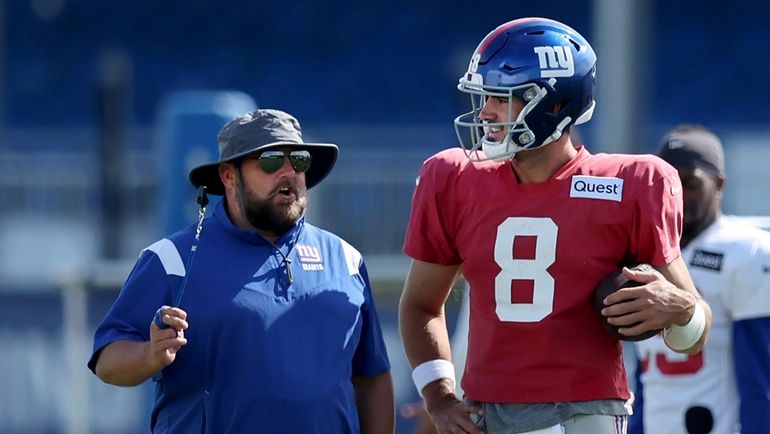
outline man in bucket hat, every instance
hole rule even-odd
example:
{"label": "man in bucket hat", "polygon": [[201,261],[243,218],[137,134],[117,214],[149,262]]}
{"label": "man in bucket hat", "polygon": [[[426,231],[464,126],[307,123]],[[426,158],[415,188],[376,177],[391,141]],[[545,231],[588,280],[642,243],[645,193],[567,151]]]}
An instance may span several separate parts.
{"label": "man in bucket hat", "polygon": [[152,433],[392,433],[394,428],[394,405],[389,363],[365,266],[360,253],[342,239],[305,222],[306,190],[318,184],[332,170],[339,150],[335,144],[304,143],[297,119],[283,111],[266,109],[250,112],[229,122],[219,134],[219,161],[191,169],[190,182],[225,198],[217,204],[213,216],[146,247],[107,316],[97,330],[89,368],[106,383],[123,386],[135,386],[150,378],[156,381],[156,396],[151,419]]}

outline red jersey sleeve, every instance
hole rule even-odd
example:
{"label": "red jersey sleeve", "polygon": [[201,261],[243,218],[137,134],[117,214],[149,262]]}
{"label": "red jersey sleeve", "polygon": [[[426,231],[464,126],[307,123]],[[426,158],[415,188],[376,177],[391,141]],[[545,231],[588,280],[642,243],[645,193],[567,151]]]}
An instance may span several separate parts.
{"label": "red jersey sleeve", "polygon": [[677,171],[671,166],[656,156],[649,155],[639,158],[647,164],[634,165],[635,177],[639,182],[634,183],[636,202],[634,225],[631,238],[631,255],[636,261],[658,266],[670,263],[680,255],[680,249],[679,244],[682,232],[683,204],[681,183]]}
{"label": "red jersey sleeve", "polygon": [[412,206],[403,249],[405,254],[420,261],[444,265],[455,265],[462,262],[457,251],[452,234],[452,209],[453,205],[452,188],[454,176],[463,162],[456,157],[455,153],[448,150],[437,154],[425,161],[419,173],[412,201]]}

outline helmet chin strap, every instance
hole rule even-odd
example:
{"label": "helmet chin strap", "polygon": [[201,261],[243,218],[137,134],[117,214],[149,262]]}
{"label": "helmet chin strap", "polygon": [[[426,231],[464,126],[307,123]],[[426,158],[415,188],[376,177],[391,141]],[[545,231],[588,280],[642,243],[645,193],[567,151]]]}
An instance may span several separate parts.
{"label": "helmet chin strap", "polygon": [[[506,161],[512,158],[520,149],[511,139],[510,134],[501,142],[491,142],[483,138],[481,140],[482,144],[481,148],[487,158],[497,162]],[[513,147],[518,149],[513,150],[509,149]]]}

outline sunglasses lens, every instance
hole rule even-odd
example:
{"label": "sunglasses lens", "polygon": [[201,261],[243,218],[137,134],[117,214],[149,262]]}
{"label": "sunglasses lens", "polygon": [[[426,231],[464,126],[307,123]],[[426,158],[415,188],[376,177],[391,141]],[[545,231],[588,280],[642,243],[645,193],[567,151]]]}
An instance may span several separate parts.
{"label": "sunglasses lens", "polygon": [[310,168],[311,164],[311,154],[307,151],[295,151],[290,153],[290,157],[293,168],[298,172],[306,172]]}
{"label": "sunglasses lens", "polygon": [[[259,163],[262,170],[267,173],[273,173],[280,169],[283,166],[286,155],[283,151],[264,151],[258,158]],[[288,154],[291,164],[295,171],[300,172],[306,172],[310,167],[312,158],[309,151],[301,150],[303,151],[293,151]]]}
{"label": "sunglasses lens", "polygon": [[265,151],[258,159],[259,163],[262,170],[267,173],[271,173],[275,172],[281,168],[284,162],[284,155],[282,152],[270,151]]}

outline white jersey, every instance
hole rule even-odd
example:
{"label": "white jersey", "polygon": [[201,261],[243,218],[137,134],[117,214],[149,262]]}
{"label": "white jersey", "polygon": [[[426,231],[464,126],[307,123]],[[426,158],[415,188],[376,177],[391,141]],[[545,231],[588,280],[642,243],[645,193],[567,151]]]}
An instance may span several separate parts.
{"label": "white jersey", "polygon": [[685,413],[692,407],[704,407],[711,412],[714,422],[712,434],[733,434],[739,432],[738,413],[739,398],[733,369],[732,350],[732,321],[770,316],[770,233],[723,215],[681,251],[696,286],[710,306],[713,314],[713,323],[706,347],[698,354],[690,356],[669,350],[660,335],[645,341],[637,342],[636,347],[641,363],[644,400],[644,423],[646,434],[686,434]]}

